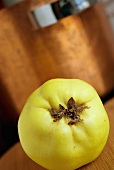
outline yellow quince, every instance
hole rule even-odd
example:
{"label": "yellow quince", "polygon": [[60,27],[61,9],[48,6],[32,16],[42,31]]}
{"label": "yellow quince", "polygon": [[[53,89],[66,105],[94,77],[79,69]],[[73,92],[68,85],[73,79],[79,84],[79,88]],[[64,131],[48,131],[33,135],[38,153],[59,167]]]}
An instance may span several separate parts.
{"label": "yellow quince", "polygon": [[100,98],[95,90],[92,86],[85,82],[81,80],[77,79],[53,79],[46,82],[40,87],[31,94],[26,103],[19,118],[18,125],[18,129],[20,141],[23,148],[27,155],[34,161],[47,169],[52,170],[73,170],[91,162],[97,158],[103,149],[106,143],[108,137],[109,131],[109,122],[108,117]]}

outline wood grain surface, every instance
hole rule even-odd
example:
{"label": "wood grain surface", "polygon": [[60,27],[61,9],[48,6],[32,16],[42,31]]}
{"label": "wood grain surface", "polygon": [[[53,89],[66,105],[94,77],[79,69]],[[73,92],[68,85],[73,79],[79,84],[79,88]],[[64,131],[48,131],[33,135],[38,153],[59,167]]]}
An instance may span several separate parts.
{"label": "wood grain surface", "polygon": [[16,119],[18,117],[21,111],[26,100],[31,93],[43,83],[49,79],[61,77],[64,78],[78,78],[84,80],[92,85],[98,92],[100,96],[104,96],[113,89],[114,85],[114,47],[113,49],[114,40],[111,28],[108,22],[107,17],[104,11],[102,4],[98,4],[91,8],[78,15],[74,15],[61,20],[58,23],[48,27],[34,31],[32,25],[28,16],[28,5],[27,1],[24,1],[10,8],[7,8],[0,11],[0,88],[1,92],[0,97],[0,101],[5,104],[5,107],[9,106],[14,110]]}
{"label": "wood grain surface", "polygon": [[[110,99],[105,105],[106,110],[108,114],[110,122],[110,131],[108,140],[106,145],[104,149],[98,158],[93,162],[78,169],[81,170],[114,170],[114,122],[113,124],[114,118],[114,98]],[[0,169],[3,170],[43,170],[45,169],[35,163],[30,159],[28,157],[24,152],[20,144],[21,143],[18,143],[10,149],[0,160]]]}

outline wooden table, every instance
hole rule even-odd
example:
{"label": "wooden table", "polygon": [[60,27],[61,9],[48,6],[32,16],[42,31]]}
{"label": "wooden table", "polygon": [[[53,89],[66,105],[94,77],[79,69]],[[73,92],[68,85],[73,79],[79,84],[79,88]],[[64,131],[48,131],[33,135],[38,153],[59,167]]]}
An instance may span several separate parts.
{"label": "wooden table", "polygon": [[[114,170],[114,122],[113,124],[114,118],[114,98],[110,99],[105,105],[106,110],[107,110],[110,122],[110,132],[108,140],[106,145],[103,151],[97,159],[93,162],[83,167],[78,169],[83,170]],[[3,170],[43,170],[45,169],[35,163],[30,159],[27,157],[22,148],[20,144],[21,143],[18,143],[14,146],[1,158],[0,163],[0,169]]]}

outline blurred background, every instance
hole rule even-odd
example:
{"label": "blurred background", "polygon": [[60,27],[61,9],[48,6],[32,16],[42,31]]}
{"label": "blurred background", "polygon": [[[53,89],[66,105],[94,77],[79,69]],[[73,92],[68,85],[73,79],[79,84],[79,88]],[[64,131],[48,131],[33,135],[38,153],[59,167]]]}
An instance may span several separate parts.
{"label": "blurred background", "polygon": [[[58,77],[69,78],[79,78],[84,80],[91,84],[98,92],[104,104],[106,102],[114,96],[114,0],[103,0],[86,9],[80,11],[79,13],[64,17],[59,14],[59,19],[54,20],[55,23],[48,25],[47,20],[43,20],[44,28],[39,27],[43,19],[39,17],[39,12],[37,9],[40,5],[51,2],[46,0],[42,4],[42,1],[34,1],[4,0],[0,2],[0,157],[14,144],[19,141],[17,126],[18,118],[26,100],[31,93],[43,83],[49,79]],[[59,8],[56,8],[57,4],[52,4],[55,11]]]}

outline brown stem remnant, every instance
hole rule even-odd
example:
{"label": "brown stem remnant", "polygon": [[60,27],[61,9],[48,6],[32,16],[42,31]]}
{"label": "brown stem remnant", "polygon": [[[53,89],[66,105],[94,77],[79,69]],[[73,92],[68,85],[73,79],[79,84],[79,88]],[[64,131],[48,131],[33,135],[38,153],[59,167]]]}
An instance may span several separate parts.
{"label": "brown stem remnant", "polygon": [[51,114],[51,115],[54,119],[53,121],[55,122],[61,119],[63,118],[61,117],[67,117],[65,118],[69,119],[71,120],[67,123],[70,125],[72,125],[81,121],[83,120],[80,118],[80,114],[86,109],[90,109],[89,108],[87,105],[83,104],[76,104],[75,100],[74,100],[72,96],[68,101],[67,104],[67,109],[65,109],[60,103],[59,106],[59,110],[55,109],[56,108],[53,108],[49,110]]}

